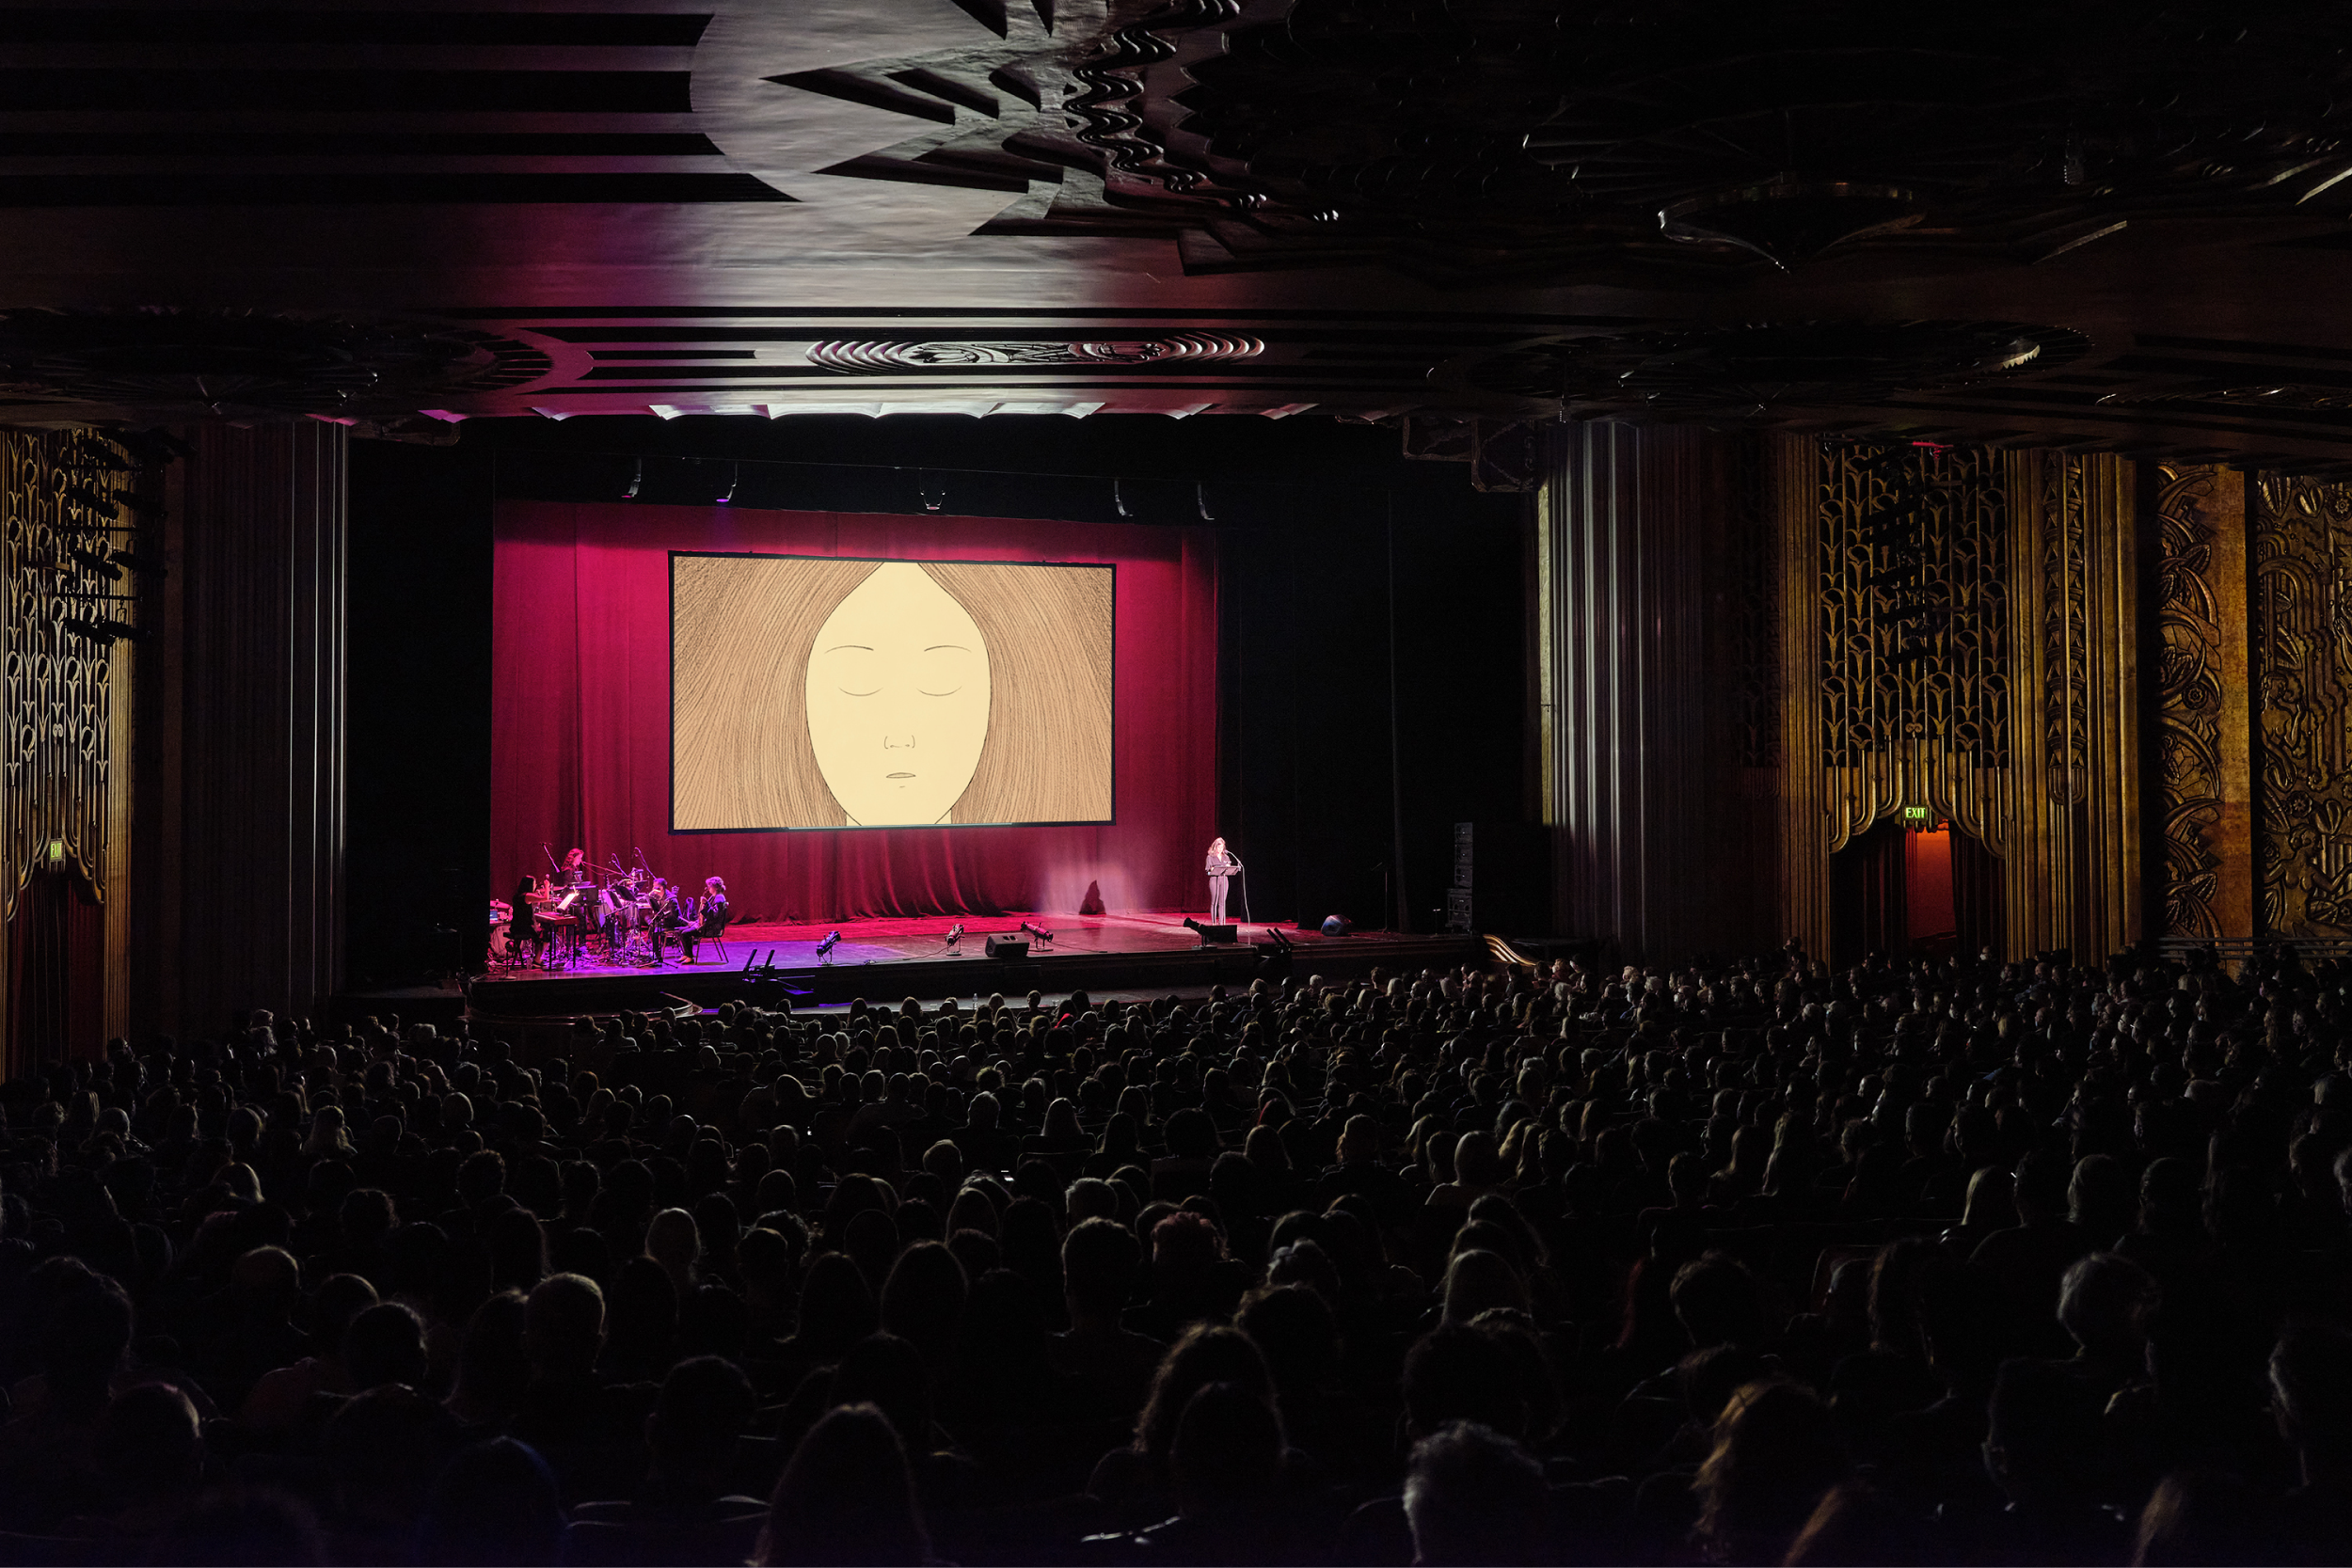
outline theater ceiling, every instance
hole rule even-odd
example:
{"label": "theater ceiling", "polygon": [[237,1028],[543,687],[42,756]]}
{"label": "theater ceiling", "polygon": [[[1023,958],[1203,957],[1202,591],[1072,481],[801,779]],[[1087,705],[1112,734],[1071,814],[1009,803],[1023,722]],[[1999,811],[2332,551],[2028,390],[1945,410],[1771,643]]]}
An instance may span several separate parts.
{"label": "theater ceiling", "polygon": [[2039,444],[2323,470],[2352,466],[2352,18],[2336,4],[1789,4],[1490,0],[579,0],[198,6],[0,6],[0,416],[13,422],[321,416],[411,436],[495,414],[1209,411],[1422,420],[1428,433],[1591,416],[1892,434],[1933,441]]}

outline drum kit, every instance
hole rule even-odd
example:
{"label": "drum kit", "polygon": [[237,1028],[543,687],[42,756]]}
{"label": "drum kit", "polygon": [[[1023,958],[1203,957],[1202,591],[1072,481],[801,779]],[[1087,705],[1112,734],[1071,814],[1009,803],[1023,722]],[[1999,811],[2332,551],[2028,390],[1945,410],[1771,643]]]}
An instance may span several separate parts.
{"label": "drum kit", "polygon": [[678,898],[668,884],[644,864],[641,851],[636,867],[623,867],[615,856],[610,867],[580,866],[568,874],[578,879],[564,883],[565,871],[560,866],[529,899],[542,952],[527,953],[513,933],[514,906],[502,899],[489,902],[488,966],[493,970],[533,969],[557,973],[595,961],[605,966],[661,967],[672,934],[695,923],[695,900]]}

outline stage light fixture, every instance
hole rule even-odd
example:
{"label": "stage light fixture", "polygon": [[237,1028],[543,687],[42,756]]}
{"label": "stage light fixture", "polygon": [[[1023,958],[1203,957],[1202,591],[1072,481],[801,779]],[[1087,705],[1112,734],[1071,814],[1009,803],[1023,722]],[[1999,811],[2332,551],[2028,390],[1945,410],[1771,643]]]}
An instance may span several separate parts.
{"label": "stage light fixture", "polygon": [[633,500],[637,499],[642,489],[644,474],[644,461],[642,457],[635,461],[632,477],[622,497],[626,500]]}
{"label": "stage light fixture", "polygon": [[1118,515],[1121,518],[1132,518],[1133,515],[1127,500],[1122,482],[1115,477],[1112,482],[1112,490],[1115,508]]}
{"label": "stage light fixture", "polygon": [[925,512],[937,513],[943,510],[946,499],[944,483],[938,481],[918,479],[917,486],[919,498]]}
{"label": "stage light fixture", "polygon": [[715,504],[730,504],[734,499],[739,482],[739,464],[732,464],[730,467],[729,481],[724,492],[715,498]]}

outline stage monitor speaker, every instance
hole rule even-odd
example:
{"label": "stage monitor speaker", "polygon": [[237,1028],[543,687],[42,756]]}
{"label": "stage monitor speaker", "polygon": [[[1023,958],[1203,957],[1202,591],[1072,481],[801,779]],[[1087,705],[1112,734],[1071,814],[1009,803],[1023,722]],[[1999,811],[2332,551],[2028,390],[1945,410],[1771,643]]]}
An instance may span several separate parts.
{"label": "stage monitor speaker", "polygon": [[1029,942],[1026,939],[1008,936],[991,935],[986,938],[986,955],[992,959],[1017,960],[1025,958],[1029,951]]}
{"label": "stage monitor speaker", "polygon": [[1198,927],[1203,943],[1235,943],[1238,940],[1236,924],[1208,924],[1204,923]]}

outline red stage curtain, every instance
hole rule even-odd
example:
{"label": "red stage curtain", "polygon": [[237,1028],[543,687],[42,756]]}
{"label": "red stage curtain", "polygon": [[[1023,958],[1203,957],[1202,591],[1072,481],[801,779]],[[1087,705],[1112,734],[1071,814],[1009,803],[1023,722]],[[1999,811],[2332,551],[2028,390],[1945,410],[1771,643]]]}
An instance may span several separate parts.
{"label": "red stage curtain", "polygon": [[1890,820],[1851,839],[1846,847],[1831,857],[1834,965],[1840,968],[1859,964],[1869,952],[1883,953],[1899,962],[1909,957],[1905,829]]}
{"label": "red stage curtain", "polygon": [[[705,875],[724,876],[739,918],[825,921],[863,916],[1075,910],[1092,885],[1111,911],[1205,908],[1200,860],[1216,829],[1216,584],[1214,538],[1207,530],[997,519],[509,501],[496,515],[491,893],[504,898],[523,873],[547,869],[540,845],[583,847],[596,861],[642,849],[656,870],[695,892]],[[669,551],[710,550],[866,558],[1108,562],[1117,564],[1115,824],[1098,827],[988,827],[670,834]]]}
{"label": "red stage curtain", "polygon": [[1955,830],[1952,840],[1952,882],[1959,951],[1971,958],[1989,945],[1997,958],[2005,953],[2005,884],[2003,861],[1972,835]]}
{"label": "red stage curtain", "polygon": [[77,871],[38,868],[19,892],[7,931],[9,985],[6,1013],[8,1058],[13,1072],[66,1060],[102,1058],[104,1045],[104,912]]}

